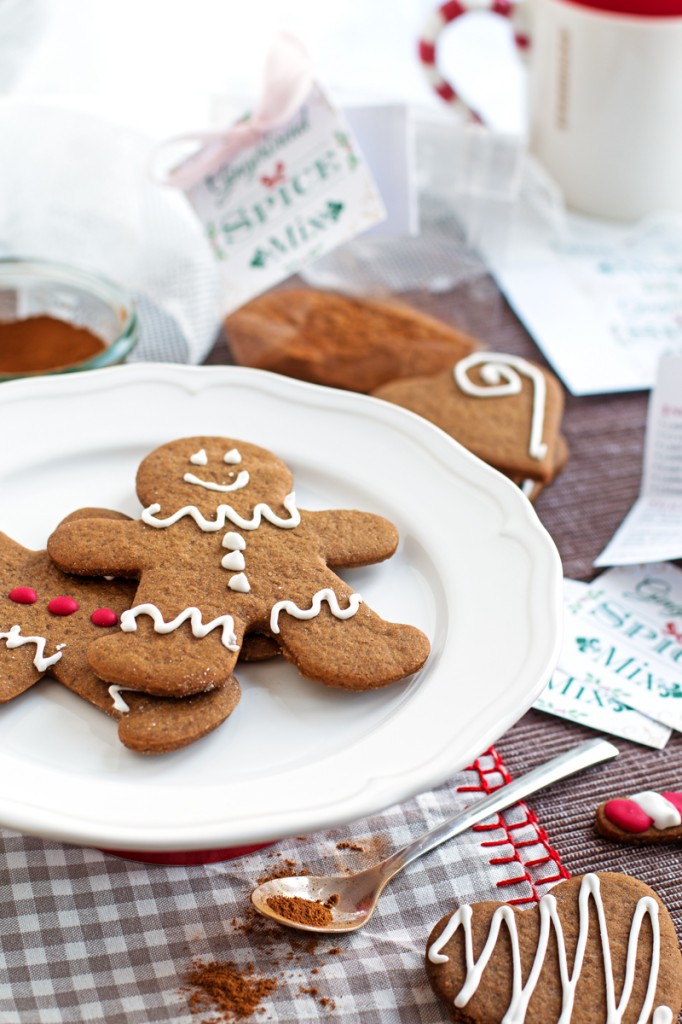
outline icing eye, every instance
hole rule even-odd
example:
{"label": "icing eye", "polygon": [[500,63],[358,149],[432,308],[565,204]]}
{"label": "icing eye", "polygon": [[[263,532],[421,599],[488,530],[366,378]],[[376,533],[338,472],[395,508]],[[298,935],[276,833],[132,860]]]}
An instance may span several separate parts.
{"label": "icing eye", "polygon": [[205,466],[208,462],[208,458],[206,453],[204,449],[201,449],[189,457],[190,464],[201,466]]}
{"label": "icing eye", "polygon": [[242,460],[241,454],[239,453],[237,449],[232,449],[224,454],[224,462],[228,464],[239,464]]}

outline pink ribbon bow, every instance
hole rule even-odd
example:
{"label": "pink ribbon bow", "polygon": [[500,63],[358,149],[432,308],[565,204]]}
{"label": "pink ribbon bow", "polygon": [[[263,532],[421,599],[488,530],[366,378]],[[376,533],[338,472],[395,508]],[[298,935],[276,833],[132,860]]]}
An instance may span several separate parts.
{"label": "pink ribbon bow", "polygon": [[196,142],[205,144],[197,152],[166,173],[152,174],[157,180],[184,189],[189,189],[230,161],[241,150],[257,143],[263,135],[286,124],[300,108],[309,94],[313,83],[312,61],[302,44],[289,34],[283,32],[278,34],[267,56],[264,68],[262,94],[256,110],[250,118],[221,131],[188,133],[166,141],[160,149]]}

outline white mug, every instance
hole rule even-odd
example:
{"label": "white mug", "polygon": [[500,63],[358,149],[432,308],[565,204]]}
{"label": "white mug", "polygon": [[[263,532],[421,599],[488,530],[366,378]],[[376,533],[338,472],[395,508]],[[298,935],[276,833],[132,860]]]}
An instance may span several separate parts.
{"label": "white mug", "polygon": [[437,39],[444,26],[468,10],[491,10],[510,18],[518,47],[529,56],[529,147],[561,189],[568,207],[603,218],[634,220],[661,210],[682,211],[682,0],[524,0],[513,6],[506,0],[448,0],[430,17],[420,41],[420,57],[433,87],[447,103],[462,103],[437,69],[436,58]]}

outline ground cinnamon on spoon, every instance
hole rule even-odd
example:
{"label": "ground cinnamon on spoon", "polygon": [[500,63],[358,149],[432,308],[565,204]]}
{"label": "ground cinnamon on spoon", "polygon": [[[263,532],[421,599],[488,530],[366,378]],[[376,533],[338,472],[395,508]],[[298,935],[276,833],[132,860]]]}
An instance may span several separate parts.
{"label": "ground cinnamon on spoon", "polygon": [[313,927],[325,927],[332,923],[333,917],[331,909],[338,901],[338,897],[331,897],[326,903],[310,900],[295,896],[274,895],[268,898],[266,902],[269,907],[282,917],[295,923],[303,924]]}

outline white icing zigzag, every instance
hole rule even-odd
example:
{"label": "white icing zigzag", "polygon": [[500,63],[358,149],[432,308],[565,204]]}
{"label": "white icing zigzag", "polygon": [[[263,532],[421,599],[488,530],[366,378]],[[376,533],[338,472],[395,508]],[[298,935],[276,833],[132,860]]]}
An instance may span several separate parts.
{"label": "white icing zigzag", "polygon": [[0,640],[5,639],[8,650],[14,649],[29,643],[35,644],[37,649],[33,662],[34,666],[39,672],[43,672],[62,658],[61,650],[49,657],[45,657],[46,638],[37,636],[31,636],[27,637],[21,636],[21,627],[18,625],[12,626],[9,632],[0,632]]}
{"label": "white icing zigzag", "polygon": [[196,506],[185,506],[166,518],[155,518],[161,508],[160,504],[154,503],[142,511],[141,518],[145,524],[157,528],[165,528],[173,525],[186,516],[190,516],[203,532],[216,532],[223,529],[228,521],[242,529],[251,530],[258,529],[263,518],[276,527],[291,529],[299,525],[301,518],[295,504],[295,493],[292,492],[283,499],[283,504],[290,515],[290,519],[284,519],[277,516],[266,503],[259,503],[255,506],[251,520],[245,519],[228,504],[217,505],[215,520],[206,519]]}
{"label": "white icing zigzag", "polygon": [[130,713],[130,707],[120,695],[122,690],[133,690],[133,688],[124,686],[117,684],[113,684],[108,687],[108,692],[112,699],[114,709],[124,713]]}
{"label": "white icing zigzag", "polygon": [[345,609],[341,609],[335,593],[330,589],[323,589],[313,595],[311,609],[300,609],[292,600],[284,600],[276,603],[271,609],[270,628],[273,633],[280,633],[278,622],[279,612],[284,611],[298,619],[305,620],[310,619],[319,615],[323,601],[327,602],[333,615],[340,619],[348,619],[356,614],[362,599],[359,594],[351,594],[349,598],[349,606]]}
{"label": "white icing zigzag", "polygon": [[[488,937],[478,960],[474,959],[472,927],[473,912],[470,905],[462,905],[452,916],[441,934],[428,950],[428,959],[435,964],[446,962],[449,958],[440,951],[461,926],[464,932],[466,979],[453,1004],[459,1008],[466,1006],[479,987],[483,973],[492,955],[503,923],[507,926],[512,946],[512,999],[500,1024],[523,1024],[531,997],[535,989],[543,966],[552,926],[556,935],[563,1009],[558,1024],[567,1024],[571,1021],[576,989],[585,957],[589,928],[589,899],[593,899],[597,911],[606,982],[607,1024],[620,1024],[629,1003],[637,967],[637,947],[643,919],[648,915],[652,925],[653,945],[646,996],[637,1024],[646,1024],[650,1019],[657,986],[660,956],[660,930],[657,901],[652,897],[644,896],[638,902],[632,919],[626,957],[626,970],[620,1002],[616,1004],[611,952],[598,875],[586,874],[582,880],[579,893],[579,929],[572,974],[569,970],[564,935],[555,897],[551,893],[544,896],[539,904],[540,928],[536,955],[525,986],[523,980],[517,920],[517,916],[509,905],[502,905],[496,909],[491,919]],[[653,1015],[652,1024],[672,1024],[672,1012],[668,1006],[658,1006]]]}
{"label": "white icing zigzag", "polygon": [[155,632],[162,634],[170,633],[189,619],[193,635],[198,638],[202,638],[216,628],[222,628],[221,642],[228,650],[236,652],[240,649],[234,630],[234,620],[232,616],[227,614],[218,617],[205,625],[202,620],[202,612],[196,607],[189,607],[185,609],[174,619],[167,624],[158,608],[150,602],[135,607],[122,613],[120,621],[120,626],[123,632],[132,632],[137,630],[136,618],[141,615],[147,615],[152,618]]}

